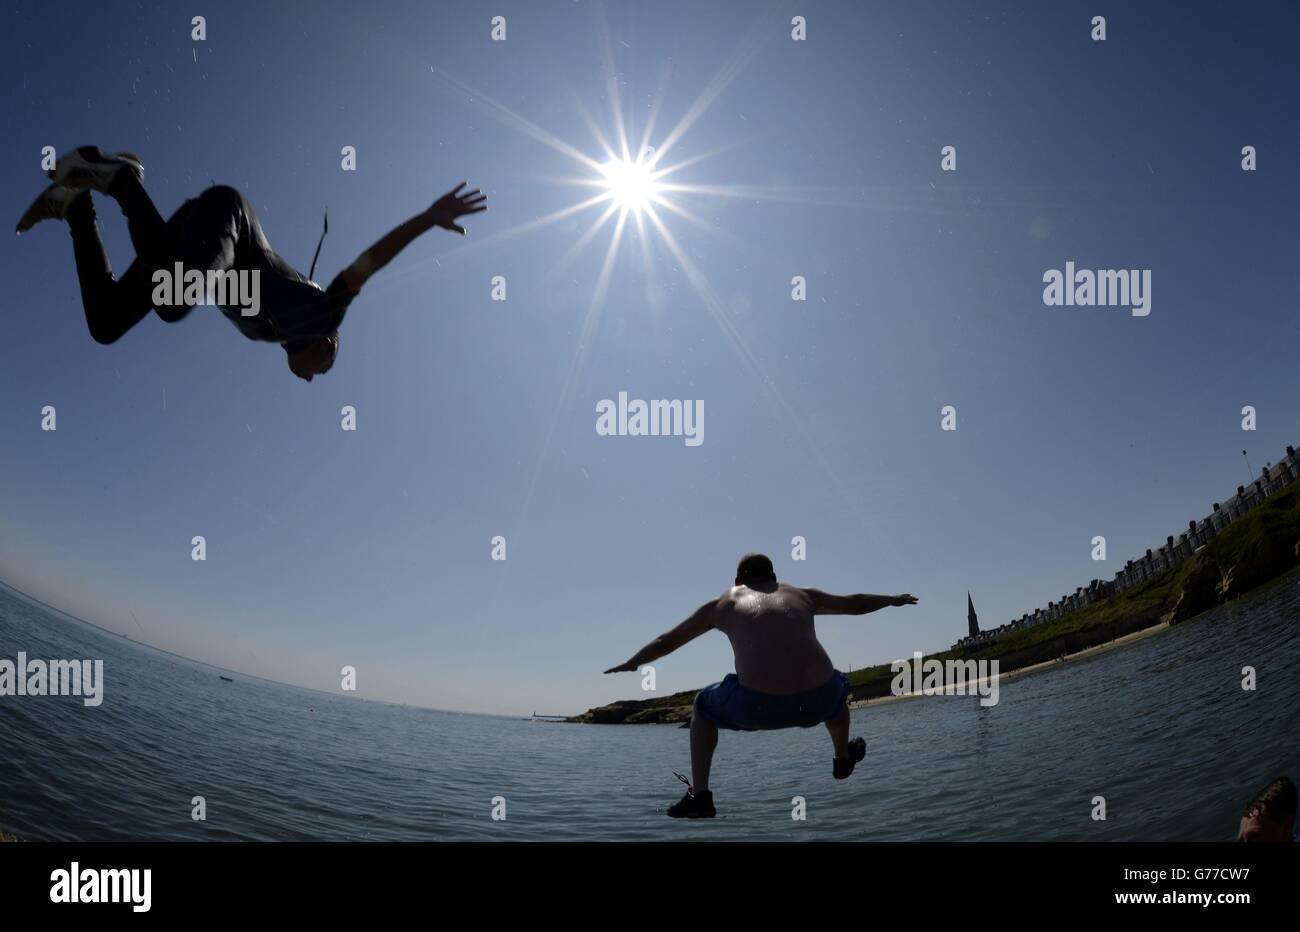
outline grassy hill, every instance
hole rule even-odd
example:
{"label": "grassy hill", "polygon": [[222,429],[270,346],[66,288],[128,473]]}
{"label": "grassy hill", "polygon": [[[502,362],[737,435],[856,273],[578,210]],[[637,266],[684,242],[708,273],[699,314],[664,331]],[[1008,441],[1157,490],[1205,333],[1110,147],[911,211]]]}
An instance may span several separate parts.
{"label": "grassy hill", "polygon": [[[1009,632],[971,652],[950,650],[926,656],[936,659],[998,659],[1003,672],[1105,642],[1125,633],[1165,621],[1178,623],[1251,590],[1293,568],[1300,560],[1300,482],[1296,482],[1250,511],[1176,569],[1112,597],[1073,612],[1052,622]],[[857,695],[886,695],[892,674],[887,663],[856,671],[849,676]]]}

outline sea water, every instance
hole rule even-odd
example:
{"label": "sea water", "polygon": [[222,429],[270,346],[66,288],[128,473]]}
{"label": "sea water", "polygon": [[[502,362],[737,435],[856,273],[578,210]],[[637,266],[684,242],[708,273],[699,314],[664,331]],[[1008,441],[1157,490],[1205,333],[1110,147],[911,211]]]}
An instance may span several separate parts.
{"label": "sea water", "polygon": [[[78,697],[0,697],[0,826],[27,840],[671,840],[675,839],[864,840],[1225,840],[1234,837],[1240,810],[1255,791],[1283,772],[1300,781],[1300,572],[1291,574],[1250,595],[1137,644],[1002,684],[998,705],[984,708],[974,696],[932,697],[854,710],[852,731],[867,739],[867,758],[846,782],[831,778],[831,746],[823,728],[721,736],[712,776],[718,819],[686,823],[662,815],[684,790],[671,771],[689,772],[688,732],[676,727],[574,725],[404,707],[286,686],[187,661],[117,637],[0,589],[0,657],[103,658],[106,680],[103,705],[88,709]],[[1242,690],[1243,667],[1254,667],[1257,689]],[[192,819],[197,796],[204,797],[206,819]],[[1105,798],[1105,820],[1094,819],[1097,797]],[[801,796],[806,819],[791,819]]]}

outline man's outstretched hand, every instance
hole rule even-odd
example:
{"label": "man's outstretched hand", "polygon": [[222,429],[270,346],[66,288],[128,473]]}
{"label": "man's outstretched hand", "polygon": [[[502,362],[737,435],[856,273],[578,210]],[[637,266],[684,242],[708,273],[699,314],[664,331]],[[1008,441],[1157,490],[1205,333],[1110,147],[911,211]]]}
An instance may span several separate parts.
{"label": "man's outstretched hand", "polygon": [[637,672],[638,666],[630,662],[627,662],[604,671],[605,674],[623,672]]}
{"label": "man's outstretched hand", "polygon": [[462,226],[455,222],[460,217],[485,211],[487,197],[477,189],[462,193],[462,189],[466,187],[466,182],[462,182],[456,188],[439,198],[428,210],[429,217],[434,225],[465,235],[466,231]]}
{"label": "man's outstretched hand", "polygon": [[918,599],[910,594],[903,594],[891,597],[890,605],[897,607],[907,605],[917,604]]}

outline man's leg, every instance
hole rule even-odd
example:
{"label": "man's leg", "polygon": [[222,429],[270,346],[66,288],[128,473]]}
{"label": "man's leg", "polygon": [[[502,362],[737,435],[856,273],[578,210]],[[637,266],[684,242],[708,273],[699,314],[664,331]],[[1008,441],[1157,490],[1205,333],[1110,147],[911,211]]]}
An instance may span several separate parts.
{"label": "man's leg", "polygon": [[[228,270],[256,241],[256,232],[250,226],[249,207],[236,189],[220,186],[208,189],[197,198],[188,202],[168,221],[164,222],[140,181],[132,172],[123,171],[118,173],[108,192],[118,203],[126,219],[137,259],[123,281],[130,277],[138,265],[151,279],[153,270],[162,268],[171,274],[177,260],[185,271]],[[168,306],[156,308],[159,317],[167,323],[177,322],[193,311],[193,305]]]}
{"label": "man's leg", "polygon": [[[708,689],[697,695],[691,720],[690,735],[692,781],[684,798],[668,808],[667,815],[673,818],[712,818],[716,815],[708,785],[711,764],[718,737],[718,726],[700,712],[701,701]],[[676,775],[685,782],[685,777]]]}
{"label": "man's leg", "polygon": [[692,771],[692,788],[696,794],[708,791],[712,758],[718,741],[718,726],[698,712],[698,707],[692,714],[690,730],[690,740]]}
{"label": "man's leg", "polygon": [[841,760],[848,760],[850,755],[848,746],[850,725],[850,716],[848,707],[846,702],[836,716],[826,721],[825,725],[832,739],[835,750],[835,758]]}
{"label": "man's leg", "polygon": [[851,775],[856,765],[864,759],[866,751],[865,740],[860,737],[849,740],[850,717],[847,700],[841,706],[837,714],[824,722],[835,746],[835,756],[833,760],[833,776],[837,779],[844,779]]}
{"label": "man's leg", "polygon": [[118,203],[127,221],[129,233],[138,258],[152,269],[158,267],[169,251],[166,225],[138,178],[131,171],[119,171],[107,193]]}
{"label": "man's leg", "polygon": [[66,218],[73,241],[74,254],[87,324],[93,339],[102,344],[113,343],[147,315],[151,309],[148,273],[138,261],[133,263],[122,281],[115,281],[109,261],[99,236],[90,191],[82,191],[69,206]]}

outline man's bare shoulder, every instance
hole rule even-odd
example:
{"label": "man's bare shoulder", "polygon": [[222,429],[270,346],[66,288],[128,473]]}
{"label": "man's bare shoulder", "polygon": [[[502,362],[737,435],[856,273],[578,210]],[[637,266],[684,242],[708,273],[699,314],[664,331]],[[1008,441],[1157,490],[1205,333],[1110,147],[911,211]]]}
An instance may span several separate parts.
{"label": "man's bare shoulder", "polygon": [[736,616],[738,594],[744,591],[742,587],[732,587],[722,592],[715,600],[708,603],[710,614],[715,627],[724,628]]}
{"label": "man's bare shoulder", "polygon": [[778,583],[778,591],[781,598],[789,604],[807,608],[811,608],[813,600],[810,590],[800,587],[785,583]]}
{"label": "man's bare shoulder", "polygon": [[720,596],[712,603],[714,607],[715,612],[728,612],[734,610],[738,600],[747,590],[741,586],[732,586],[722,592]]}

